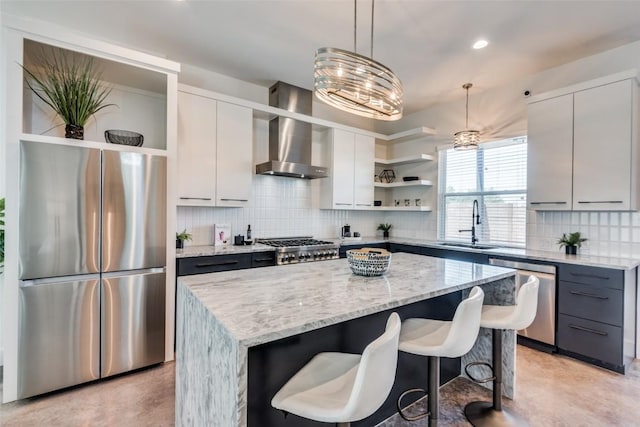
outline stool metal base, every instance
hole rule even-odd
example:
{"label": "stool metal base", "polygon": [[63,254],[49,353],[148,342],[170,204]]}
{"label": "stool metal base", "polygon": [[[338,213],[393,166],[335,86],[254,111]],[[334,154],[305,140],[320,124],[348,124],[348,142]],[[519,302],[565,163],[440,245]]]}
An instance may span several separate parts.
{"label": "stool metal base", "polygon": [[504,408],[501,410],[496,410],[491,402],[477,401],[469,403],[465,407],[464,412],[467,419],[474,427],[500,427],[513,426],[522,427],[529,426],[528,422],[518,414],[510,412]]}

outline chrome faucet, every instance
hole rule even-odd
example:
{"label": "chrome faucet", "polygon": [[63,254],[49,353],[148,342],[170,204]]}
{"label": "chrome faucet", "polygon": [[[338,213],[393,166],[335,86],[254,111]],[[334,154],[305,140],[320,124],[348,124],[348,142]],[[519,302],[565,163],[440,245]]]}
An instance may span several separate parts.
{"label": "chrome faucet", "polygon": [[479,207],[477,199],[474,199],[473,203],[472,214],[472,225],[471,229],[462,229],[458,232],[471,232],[471,244],[474,245],[480,240],[476,236],[476,225],[481,225],[480,218]]}

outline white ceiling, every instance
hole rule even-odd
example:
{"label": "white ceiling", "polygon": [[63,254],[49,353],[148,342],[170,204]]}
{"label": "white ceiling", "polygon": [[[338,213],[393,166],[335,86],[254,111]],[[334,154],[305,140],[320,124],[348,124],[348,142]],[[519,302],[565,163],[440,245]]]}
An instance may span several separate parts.
{"label": "white ceiling", "polygon": [[[539,71],[640,39],[640,1],[485,1],[377,0],[375,4],[374,58],[394,70],[405,84],[405,114],[426,108],[434,104],[465,96],[461,86],[464,82],[474,82],[473,90],[478,92]],[[313,84],[313,61],[315,49],[326,46],[353,50],[353,0],[237,0],[187,1],[165,0],[127,1],[104,0],[84,1],[15,1],[1,0],[0,12],[49,21],[106,40],[265,86],[279,80],[310,89]],[[358,0],[358,52],[369,55],[371,0]],[[488,39],[491,45],[480,51],[471,50],[471,45],[479,36]]]}

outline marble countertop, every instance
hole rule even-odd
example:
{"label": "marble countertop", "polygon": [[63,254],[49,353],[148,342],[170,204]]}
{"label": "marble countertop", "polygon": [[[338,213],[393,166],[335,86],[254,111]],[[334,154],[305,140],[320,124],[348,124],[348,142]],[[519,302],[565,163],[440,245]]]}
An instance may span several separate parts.
{"label": "marble countertop", "polygon": [[196,257],[203,256],[237,254],[259,252],[275,251],[275,248],[267,245],[257,243],[252,245],[237,246],[231,245],[223,246],[201,245],[203,246],[187,246],[183,249],[176,249],[176,258]]}
{"label": "marble countertop", "polygon": [[[462,247],[443,247],[440,242],[431,240],[407,238],[395,238],[385,239],[377,237],[365,236],[359,240],[323,239],[337,243],[344,246],[382,243],[386,242],[460,251],[484,253],[489,255],[519,258],[524,260],[571,264],[617,269],[630,270],[640,265],[640,259],[626,258],[580,254],[576,255],[567,255],[562,251],[545,251],[522,248],[510,248],[500,247],[485,250]],[[247,246],[227,246],[223,247],[205,246],[188,246],[183,249],[176,250],[176,258],[245,253],[267,251],[274,251],[275,248],[261,244],[255,244]]]}
{"label": "marble countertop", "polygon": [[545,251],[520,248],[497,247],[493,249],[480,249],[461,247],[446,247],[442,246],[442,242],[429,240],[408,238],[391,238],[386,240],[381,238],[373,237],[364,237],[359,241],[332,239],[342,245],[354,245],[382,243],[386,241],[397,244],[403,244],[450,250],[483,253],[490,255],[518,258],[531,261],[540,261],[571,264],[627,270],[632,269],[640,265],[640,259],[591,255],[577,254],[579,255],[566,255],[563,250],[553,251]]}
{"label": "marble countertop", "polygon": [[498,267],[396,252],[392,259],[390,269],[386,275],[377,277],[356,276],[351,272],[347,260],[343,259],[187,276],[178,278],[179,283],[187,286],[190,290],[242,345],[253,346],[356,318],[467,288],[514,276],[515,270]]}
{"label": "marble countertop", "polygon": [[[632,269],[640,265],[640,259],[625,258],[577,254],[579,255],[567,255],[562,251],[545,251],[522,248],[505,248],[497,247],[493,249],[485,249],[485,250],[461,247],[442,247],[441,242],[417,239],[405,238],[391,238],[388,242],[399,244],[404,244],[445,249],[451,250],[484,253],[491,255],[518,258],[531,261],[541,261],[571,264],[627,270]],[[367,239],[367,242],[373,243],[385,240]]]}

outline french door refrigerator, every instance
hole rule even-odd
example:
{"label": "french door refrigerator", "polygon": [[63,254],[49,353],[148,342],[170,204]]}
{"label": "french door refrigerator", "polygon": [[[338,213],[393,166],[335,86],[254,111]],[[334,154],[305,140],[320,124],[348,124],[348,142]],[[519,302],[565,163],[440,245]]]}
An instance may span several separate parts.
{"label": "french door refrigerator", "polygon": [[161,362],[164,358],[165,324],[166,206],[166,157],[145,154],[32,142],[21,142],[19,255],[20,295],[19,303],[18,398],[24,398]]}

